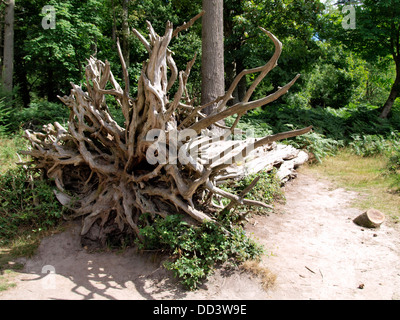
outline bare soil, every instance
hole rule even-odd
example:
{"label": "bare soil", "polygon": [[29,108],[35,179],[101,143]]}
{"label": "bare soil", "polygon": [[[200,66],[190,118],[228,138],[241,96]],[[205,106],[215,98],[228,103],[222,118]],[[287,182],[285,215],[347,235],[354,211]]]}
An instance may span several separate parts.
{"label": "bare soil", "polygon": [[239,270],[218,269],[196,292],[186,292],[169,273],[161,267],[161,257],[152,253],[140,254],[133,248],[126,249],[122,253],[112,252],[88,253],[79,243],[79,224],[73,223],[65,232],[43,239],[36,255],[30,259],[23,259],[24,269],[12,278],[17,286],[0,293],[0,299],[209,299],[345,299],[400,299],[400,226],[387,219],[378,230],[358,227],[351,221],[363,211],[352,206],[353,201],[362,195],[335,186],[330,182],[303,169],[296,178],[285,186],[286,204],[279,204],[275,213],[251,218],[246,228],[251,235],[264,245],[270,254],[264,258],[262,264],[276,274],[277,278],[273,287],[267,291],[263,289],[259,278]]}

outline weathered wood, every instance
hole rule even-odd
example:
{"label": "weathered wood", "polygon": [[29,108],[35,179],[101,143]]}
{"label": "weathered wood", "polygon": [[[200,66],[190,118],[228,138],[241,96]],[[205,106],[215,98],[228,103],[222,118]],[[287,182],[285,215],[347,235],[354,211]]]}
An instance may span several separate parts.
{"label": "weathered wood", "polygon": [[[206,206],[213,204],[212,198],[216,196],[228,198],[234,203],[270,208],[271,206],[258,201],[246,199],[245,194],[235,195],[218,188],[219,184],[229,179],[239,179],[250,173],[278,168],[278,175],[283,181],[293,176],[293,169],[307,160],[307,154],[290,146],[276,143],[277,141],[309,132],[311,127],[280,133],[257,139],[249,137],[241,141],[232,140],[231,135],[238,121],[231,127],[225,128],[222,135],[217,135],[206,128],[231,115],[243,115],[246,111],[273,101],[288,91],[299,76],[266,98],[250,101],[250,97],[258,84],[276,65],[282,48],[281,42],[270,33],[262,29],[275,44],[275,54],[265,66],[244,71],[239,74],[225,94],[203,105],[194,106],[195,99],[190,97],[186,86],[194,59],[188,62],[186,70],[179,72],[168,46],[171,39],[194,23],[203,13],[174,30],[172,23],[168,22],[163,36],[156,34],[150,22],[147,22],[149,34],[147,39],[136,30],[131,30],[144,45],[150,57],[143,64],[142,71],[137,84],[137,98],[129,97],[130,85],[128,70],[119,42],[116,47],[120,58],[124,83],[123,89],[115,79],[108,61],[103,62],[93,57],[88,58],[85,74],[86,80],[85,89],[72,83],[71,95],[59,98],[71,109],[67,129],[56,123],[45,126],[43,132],[26,131],[25,136],[30,142],[31,148],[23,153],[31,156],[37,168],[54,180],[58,190],[56,195],[60,202],[72,211],[68,218],[83,217],[83,224],[81,233],[84,243],[105,243],[107,236],[120,237],[119,233],[140,238],[140,216],[144,213],[165,218],[169,214],[182,213],[191,224],[215,220],[215,209]],[[235,87],[245,75],[260,72],[249,88],[242,101],[226,109],[226,104],[231,98]],[[105,95],[112,96],[121,108],[125,121],[121,127],[112,117],[106,104]],[[204,108],[216,104],[218,108],[208,116],[203,113]],[[169,91],[177,80],[178,88],[170,101]]]}

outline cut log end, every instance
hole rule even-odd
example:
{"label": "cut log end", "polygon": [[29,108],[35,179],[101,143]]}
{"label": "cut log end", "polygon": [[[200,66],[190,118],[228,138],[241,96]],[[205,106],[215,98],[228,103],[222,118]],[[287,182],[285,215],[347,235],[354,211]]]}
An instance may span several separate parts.
{"label": "cut log end", "polygon": [[360,226],[368,228],[378,228],[385,220],[385,215],[381,212],[378,210],[371,208],[366,211],[358,216],[353,220],[354,223]]}

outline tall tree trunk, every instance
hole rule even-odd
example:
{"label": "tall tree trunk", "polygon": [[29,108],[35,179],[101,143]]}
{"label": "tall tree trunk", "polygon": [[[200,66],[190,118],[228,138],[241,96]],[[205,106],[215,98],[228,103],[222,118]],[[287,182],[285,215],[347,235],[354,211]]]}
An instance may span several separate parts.
{"label": "tall tree trunk", "polygon": [[112,12],[113,17],[112,32],[112,39],[113,41],[112,48],[115,48],[116,40],[117,27],[115,26],[117,25],[116,22],[115,5],[114,0],[111,0]]}
{"label": "tall tree trunk", "polygon": [[3,51],[4,47],[3,43],[4,27],[4,12],[2,9],[0,12],[0,70],[3,70]]}
{"label": "tall tree trunk", "polygon": [[[203,9],[205,13],[202,19],[202,85],[201,102],[203,105],[212,101],[218,97],[224,95],[224,49],[223,26],[223,0],[203,0]],[[211,105],[204,110],[206,114],[210,114],[216,107],[216,105]]]}
{"label": "tall tree trunk", "polygon": [[3,74],[3,86],[5,91],[11,92],[13,87],[13,71],[14,49],[14,20],[15,0],[9,0],[6,7],[5,14],[4,39],[4,51]]}
{"label": "tall tree trunk", "polygon": [[[18,72],[16,69],[16,79],[19,85],[19,94],[22,100],[22,101],[24,108],[30,107],[29,106],[31,101],[30,94],[30,86],[28,80],[27,68],[26,67],[24,63]],[[16,61],[18,61],[18,56],[17,54]]]}
{"label": "tall tree trunk", "polygon": [[400,58],[396,58],[398,59],[395,59],[396,69],[396,77],[391,89],[389,96],[382,109],[380,116],[380,118],[387,118],[388,114],[389,114],[394,103],[400,92]]}
{"label": "tall tree trunk", "polygon": [[[242,101],[244,98],[246,91],[246,79],[244,76],[239,83],[237,87],[237,93],[239,101]],[[238,74],[244,70],[245,68],[241,60],[237,60],[236,63],[236,73]]]}
{"label": "tall tree trunk", "polygon": [[122,9],[123,7],[122,20],[122,50],[123,56],[125,60],[126,65],[129,69],[130,64],[130,60],[129,58],[130,54],[129,45],[129,36],[130,32],[128,20],[129,14],[129,4],[130,0],[123,0],[123,4]]}

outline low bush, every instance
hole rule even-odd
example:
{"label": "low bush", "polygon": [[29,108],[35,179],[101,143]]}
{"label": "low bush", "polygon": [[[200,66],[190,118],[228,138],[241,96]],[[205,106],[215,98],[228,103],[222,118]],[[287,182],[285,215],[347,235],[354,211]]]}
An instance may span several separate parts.
{"label": "low bush", "polygon": [[[141,249],[150,250],[163,250],[171,254],[171,258],[164,264],[167,269],[173,271],[174,275],[189,289],[193,290],[213,271],[216,265],[227,262],[233,265],[249,260],[257,260],[264,252],[262,247],[247,236],[242,227],[238,224],[240,211],[247,210],[254,212],[260,212],[254,208],[239,206],[230,210],[222,210],[216,217],[218,223],[206,222],[199,226],[192,227],[182,220],[180,215],[172,215],[165,218],[152,218],[149,214],[142,219],[143,226],[140,231],[145,240],[138,244]],[[233,193],[238,194],[250,184],[256,177],[260,177],[255,187],[247,194],[245,198],[270,203],[279,199],[284,199],[284,195],[281,189],[281,184],[274,171],[270,173],[263,171],[256,174],[246,176],[244,179],[221,186],[221,188]],[[223,199],[222,204],[227,205],[229,201]]]}
{"label": "low bush", "polygon": [[356,135],[352,136],[353,141],[350,142],[349,145],[355,154],[363,156],[373,156],[379,154],[389,156],[393,153],[400,148],[400,134],[396,132],[392,132],[390,136],[384,137],[380,135],[361,135],[363,136]]}
{"label": "low bush", "polygon": [[11,108],[7,107],[5,103],[5,98],[1,98],[0,101],[0,136],[3,136],[6,132],[7,131],[10,124],[9,122],[9,118],[11,113]]}
{"label": "low bush", "polygon": [[45,101],[37,101],[30,104],[29,108],[25,108],[19,109],[14,110],[9,120],[9,132],[17,132],[20,128],[27,129],[31,129],[35,131],[40,131],[43,125],[46,125],[50,123],[54,123],[56,121],[63,125],[67,122],[69,116],[69,112],[68,107],[60,103],[56,103]]}
{"label": "low bush", "polygon": [[232,226],[225,224],[218,224],[211,222],[205,222],[196,227],[190,226],[182,220],[181,215],[171,215],[164,218],[151,218],[150,215],[142,219],[147,225],[140,229],[140,233],[145,239],[144,243],[138,243],[140,249],[151,250],[162,250],[171,255],[169,260],[164,263],[165,268],[174,272],[174,274],[187,289],[194,290],[214,269],[216,265],[226,262],[234,264],[248,260],[254,260],[259,258],[263,252],[262,247],[252,240],[247,237],[244,230],[238,226]]}
{"label": "low bush", "polygon": [[[305,135],[289,139],[283,142],[291,144],[297,148],[306,149],[314,155],[319,162],[327,155],[334,155],[339,148],[349,145],[359,154],[372,155],[393,147],[399,139],[398,133],[400,129],[400,107],[395,105],[389,118],[385,119],[379,118],[379,107],[363,103],[349,103],[346,107],[338,108],[307,107],[283,104],[263,109],[258,108],[249,112],[241,118],[238,127],[246,130],[251,128],[257,137],[313,125],[313,132]],[[227,120],[227,125],[232,125],[234,118]]]}
{"label": "low bush", "polygon": [[59,222],[62,216],[63,208],[56,199],[53,192],[53,187],[46,181],[42,180],[36,175],[26,170],[22,167],[10,170],[4,173],[0,174],[0,245],[6,244],[11,240],[27,231],[28,232],[45,230]]}
{"label": "low bush", "polygon": [[[220,187],[224,190],[237,195],[248,186],[249,186],[256,177],[260,177],[257,183],[245,196],[246,199],[261,201],[268,204],[285,199],[284,194],[281,188],[281,182],[276,175],[276,168],[269,172],[263,170],[257,173],[248,175],[238,181],[230,181],[221,186]],[[249,213],[260,213],[265,212],[265,208],[258,207],[240,206],[240,205],[230,210],[230,212],[222,212],[220,218],[224,218],[233,221],[237,221],[241,212],[246,211]],[[228,199],[222,199],[222,204],[226,206],[231,201]]]}
{"label": "low bush", "polygon": [[400,147],[395,150],[392,153],[389,157],[387,168],[389,174],[393,175],[394,181],[393,185],[397,191],[400,191]]}

